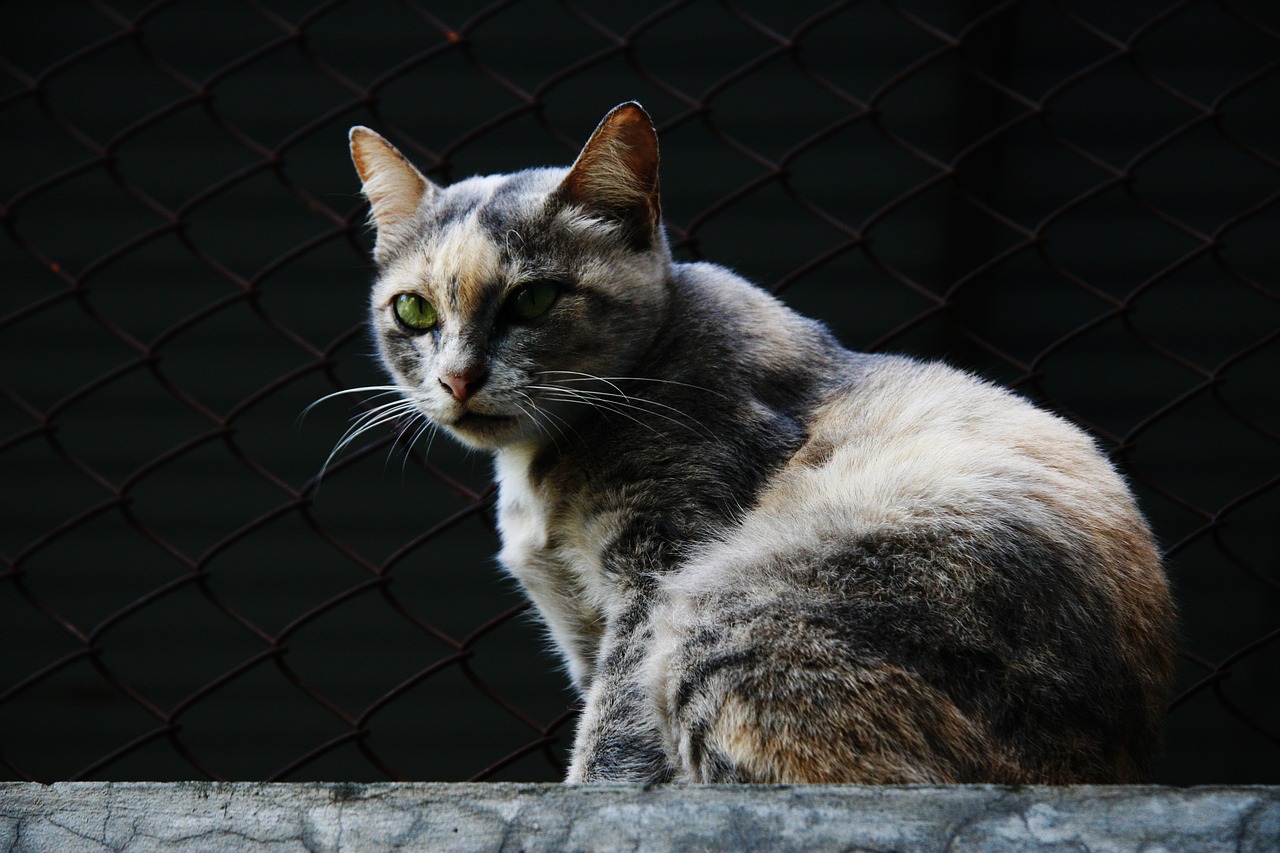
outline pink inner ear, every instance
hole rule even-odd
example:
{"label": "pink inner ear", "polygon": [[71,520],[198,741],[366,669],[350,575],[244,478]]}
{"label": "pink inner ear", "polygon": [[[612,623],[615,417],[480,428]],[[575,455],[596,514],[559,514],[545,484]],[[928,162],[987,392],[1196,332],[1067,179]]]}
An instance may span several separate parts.
{"label": "pink inner ear", "polygon": [[637,189],[647,194],[652,191],[657,179],[658,156],[656,135],[648,116],[637,107],[627,105],[611,124],[616,130],[614,145],[618,158],[635,179]]}
{"label": "pink inner ear", "polygon": [[371,205],[372,214],[379,230],[391,227],[413,215],[419,204],[433,189],[432,185],[398,150],[382,137],[366,128],[352,128],[350,140],[352,158],[363,185],[363,190]]}
{"label": "pink inner ear", "polygon": [[629,103],[614,109],[601,123],[583,149],[565,181],[570,198],[581,205],[615,211],[646,209],[650,219],[656,224],[659,209],[658,190],[658,150],[656,134],[649,117],[637,104]]}

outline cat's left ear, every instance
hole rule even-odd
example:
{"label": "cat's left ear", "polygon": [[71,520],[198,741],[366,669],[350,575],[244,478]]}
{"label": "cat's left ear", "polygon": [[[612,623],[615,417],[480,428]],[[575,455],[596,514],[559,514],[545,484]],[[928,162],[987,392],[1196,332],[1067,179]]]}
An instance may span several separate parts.
{"label": "cat's left ear", "polygon": [[439,189],[420,172],[389,142],[379,134],[365,127],[357,126],[352,128],[349,135],[352,159],[363,185],[363,192],[370,203],[373,220],[378,232],[378,246],[384,245],[387,238],[393,235],[399,226],[411,220],[423,202],[433,198]]}
{"label": "cat's left ear", "polygon": [[660,220],[660,207],[658,177],[658,139],[650,117],[637,102],[629,102],[616,107],[605,116],[584,147],[561,185],[561,192],[566,201],[626,226],[638,245],[647,247]]}

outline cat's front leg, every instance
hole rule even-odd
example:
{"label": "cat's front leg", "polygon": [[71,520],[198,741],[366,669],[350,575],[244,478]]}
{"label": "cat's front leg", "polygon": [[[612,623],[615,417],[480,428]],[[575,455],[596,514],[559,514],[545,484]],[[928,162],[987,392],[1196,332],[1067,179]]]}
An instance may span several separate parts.
{"label": "cat's front leg", "polygon": [[606,634],[579,724],[570,768],[566,778],[567,783],[607,782],[652,784],[670,781],[674,774],[652,703],[641,682],[640,673],[653,632],[647,621],[648,606],[637,602],[614,620]]}

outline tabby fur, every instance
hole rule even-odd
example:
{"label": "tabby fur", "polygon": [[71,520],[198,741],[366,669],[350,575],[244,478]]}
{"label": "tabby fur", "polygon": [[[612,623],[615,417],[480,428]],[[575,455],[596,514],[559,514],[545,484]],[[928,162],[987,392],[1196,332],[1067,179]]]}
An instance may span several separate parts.
{"label": "tabby fur", "polygon": [[[350,145],[377,231],[371,318],[381,357],[407,407],[467,445],[494,453],[503,564],[532,598],[584,702],[567,779],[572,782],[1119,783],[1145,779],[1156,757],[1172,663],[1173,609],[1153,538],[1122,479],[1082,431],[1013,394],[945,365],[848,351],[822,327],[721,266],[674,262],[660,220],[657,137],[647,113],[630,102],[609,112],[570,169],[541,168],[436,186],[376,132],[353,128]],[[511,301],[537,282],[551,283],[555,304],[533,319],[512,319]],[[400,294],[421,296],[439,318],[430,330],[408,329],[395,316]]]}

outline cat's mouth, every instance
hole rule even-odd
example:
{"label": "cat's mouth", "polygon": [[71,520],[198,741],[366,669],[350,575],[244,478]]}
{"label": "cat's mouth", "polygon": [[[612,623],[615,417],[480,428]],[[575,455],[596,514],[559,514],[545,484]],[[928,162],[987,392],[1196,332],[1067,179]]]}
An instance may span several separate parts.
{"label": "cat's mouth", "polygon": [[494,424],[506,422],[513,422],[517,420],[516,416],[508,415],[504,415],[488,414],[476,412],[466,412],[453,422],[454,426],[473,424]]}
{"label": "cat's mouth", "polygon": [[448,425],[451,429],[459,432],[476,435],[490,435],[505,432],[511,427],[516,425],[518,417],[510,415],[487,414],[469,411],[462,414]]}

